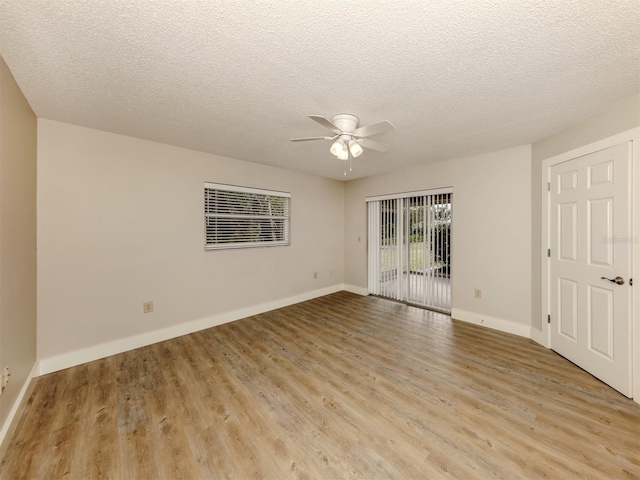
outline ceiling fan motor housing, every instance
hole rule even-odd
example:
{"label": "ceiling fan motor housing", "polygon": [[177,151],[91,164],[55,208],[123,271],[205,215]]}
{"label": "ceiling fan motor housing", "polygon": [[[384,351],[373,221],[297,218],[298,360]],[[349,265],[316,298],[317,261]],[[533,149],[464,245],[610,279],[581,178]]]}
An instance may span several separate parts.
{"label": "ceiling fan motor housing", "polygon": [[331,121],[342,133],[353,134],[357,128],[359,120],[356,116],[348,114],[339,114],[332,117]]}

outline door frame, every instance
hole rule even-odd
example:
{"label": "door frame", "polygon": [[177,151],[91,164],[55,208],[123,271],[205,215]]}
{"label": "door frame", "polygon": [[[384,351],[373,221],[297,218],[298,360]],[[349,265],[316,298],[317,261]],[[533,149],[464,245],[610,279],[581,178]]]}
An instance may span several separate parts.
{"label": "door frame", "polygon": [[551,331],[546,319],[550,312],[550,264],[550,260],[547,255],[547,251],[550,246],[550,193],[547,186],[550,181],[551,166],[623,143],[631,142],[631,187],[630,191],[631,239],[632,243],[631,256],[631,277],[635,282],[630,298],[630,310],[632,317],[631,328],[632,332],[631,351],[632,387],[633,399],[640,404],[640,167],[640,126],[621,133],[563,153],[547,159],[542,162],[542,171],[540,188],[542,216],[541,229],[541,291],[542,295],[541,304],[541,310],[543,317],[541,338],[534,339],[547,348],[551,347],[550,335]]}
{"label": "door frame", "polygon": [[[378,203],[385,200],[396,200],[396,219],[397,225],[396,232],[397,240],[396,247],[398,267],[402,267],[404,262],[402,258],[405,233],[404,216],[405,201],[413,197],[449,195],[449,199],[451,207],[451,214],[450,235],[454,236],[453,217],[453,196],[454,190],[452,186],[414,191],[370,196],[364,197],[367,205],[367,294],[380,295],[386,298],[392,298],[381,294],[379,288],[380,277],[376,273],[376,269],[372,268],[372,251],[375,251],[379,259],[379,251],[380,247],[378,225],[375,219],[381,212],[373,213],[369,204]],[[449,293],[449,309],[438,309],[433,306],[417,303],[413,303],[404,299],[404,292],[407,288],[402,281],[398,280],[396,286],[396,300],[408,304],[450,315],[453,309],[453,290],[450,272]],[[400,278],[401,268],[398,268],[398,278]],[[449,243],[449,254],[453,245]],[[451,262],[449,268],[451,273]]]}

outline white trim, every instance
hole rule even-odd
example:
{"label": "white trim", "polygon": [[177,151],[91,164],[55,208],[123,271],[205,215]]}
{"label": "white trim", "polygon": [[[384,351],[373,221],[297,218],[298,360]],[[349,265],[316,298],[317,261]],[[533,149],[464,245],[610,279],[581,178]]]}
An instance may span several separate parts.
{"label": "white trim", "polygon": [[33,378],[40,376],[40,366],[38,361],[36,361],[30,373],[26,379],[15,401],[10,410],[0,431],[0,446],[5,440],[6,434],[11,430],[13,421],[19,421],[19,419],[15,418]]}
{"label": "white trim", "polygon": [[477,313],[454,308],[453,308],[450,316],[454,319],[474,324],[527,338],[531,338],[531,327],[528,325],[518,323],[511,321]]}
{"label": "white trim", "polygon": [[249,187],[215,183],[209,182],[204,183],[205,188],[234,192],[247,193],[251,193],[283,197],[290,198],[292,193],[279,191]]}
{"label": "white trim", "polygon": [[366,202],[370,202],[384,200],[393,199],[408,198],[416,196],[435,195],[445,194],[449,194],[453,193],[453,187],[444,187],[440,188],[430,189],[425,190],[415,191],[374,196],[367,197],[365,198]]}
{"label": "white trim", "polygon": [[[549,193],[547,189],[547,184],[550,180],[550,171],[552,166],[611,147],[624,143],[631,142],[632,146],[631,177],[633,181],[631,190],[630,211],[630,218],[633,219],[631,229],[631,238],[637,238],[640,234],[640,169],[636,166],[640,164],[640,126],[546,159],[542,161],[541,190],[541,208],[542,212],[541,227],[541,287],[542,291],[541,310],[543,318],[542,325],[542,342],[537,342],[550,348],[550,330],[547,323],[546,318],[549,313],[549,300],[548,285],[549,273],[548,258],[546,253],[549,246]],[[634,288],[631,298],[632,326],[632,392],[635,402],[640,403],[640,288]],[[637,284],[640,279],[640,243],[636,242],[632,245],[631,276]]]}
{"label": "white trim", "polygon": [[[640,242],[636,241],[632,246],[631,257],[632,255],[632,277],[636,283],[631,296],[632,328],[632,344],[633,354],[632,366],[633,398],[636,403],[640,403],[640,289],[637,285],[640,280]],[[633,140],[632,163],[632,167],[631,176],[632,180],[631,197],[631,235],[637,240],[640,236],[640,127],[635,132],[635,140]]]}
{"label": "white trim", "polygon": [[[131,350],[230,322],[266,312],[344,290],[348,288],[359,289],[359,287],[354,287],[338,284],[332,286],[307,292],[294,296],[264,303],[187,322],[177,325],[129,337],[107,342],[46,358],[40,359],[40,374],[43,375]],[[353,292],[358,293],[363,290]]]}
{"label": "white trim", "polygon": [[235,243],[207,244],[205,244],[205,251],[216,250],[227,250],[248,248],[265,247],[269,247],[290,246],[291,243],[289,239],[281,241],[275,242],[257,242]]}
{"label": "white trim", "polygon": [[550,214],[549,210],[550,194],[548,187],[550,180],[550,169],[551,165],[546,165],[544,160],[542,165],[541,184],[541,207],[542,211],[541,226],[541,248],[540,252],[541,258],[541,278],[542,282],[541,289],[541,323],[542,327],[541,331],[543,343],[541,343],[550,349],[550,332],[547,317],[550,313],[550,299],[548,279],[549,275],[549,263],[548,250],[550,247],[550,231],[549,224]]}
{"label": "white trim", "polygon": [[614,146],[631,141],[637,141],[638,137],[640,134],[640,126],[604,139],[592,143],[554,156],[542,161],[543,165],[554,165],[596,152]]}
{"label": "white trim", "polygon": [[531,326],[530,333],[530,338],[537,343],[547,348],[551,347],[547,344],[547,339],[544,335],[542,330],[538,330],[532,327]]}

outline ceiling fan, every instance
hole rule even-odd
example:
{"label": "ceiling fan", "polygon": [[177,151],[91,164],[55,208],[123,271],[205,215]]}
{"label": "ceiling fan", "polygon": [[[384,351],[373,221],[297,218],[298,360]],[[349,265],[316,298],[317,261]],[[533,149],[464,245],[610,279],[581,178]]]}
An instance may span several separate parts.
{"label": "ceiling fan", "polygon": [[390,145],[369,139],[368,137],[391,131],[395,128],[390,122],[384,121],[366,126],[358,127],[359,120],[356,116],[349,114],[339,114],[334,116],[329,120],[322,116],[314,115],[309,115],[310,118],[329,130],[335,135],[331,136],[307,137],[290,139],[294,142],[316,140],[335,140],[329,151],[339,159],[347,161],[350,153],[353,158],[357,157],[363,153],[363,147],[382,152],[388,151],[391,147]]}

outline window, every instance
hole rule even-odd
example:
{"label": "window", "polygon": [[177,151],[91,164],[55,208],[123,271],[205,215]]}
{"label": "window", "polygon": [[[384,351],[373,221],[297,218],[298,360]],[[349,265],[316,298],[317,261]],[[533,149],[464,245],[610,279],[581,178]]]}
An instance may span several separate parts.
{"label": "window", "polygon": [[452,187],[371,197],[367,197],[369,215],[368,250],[368,285],[369,293],[402,301],[445,313],[451,313],[451,280],[450,275],[452,208]]}
{"label": "window", "polygon": [[204,187],[205,233],[205,249],[223,249],[253,247],[290,245],[290,193],[211,183],[205,183]]}

